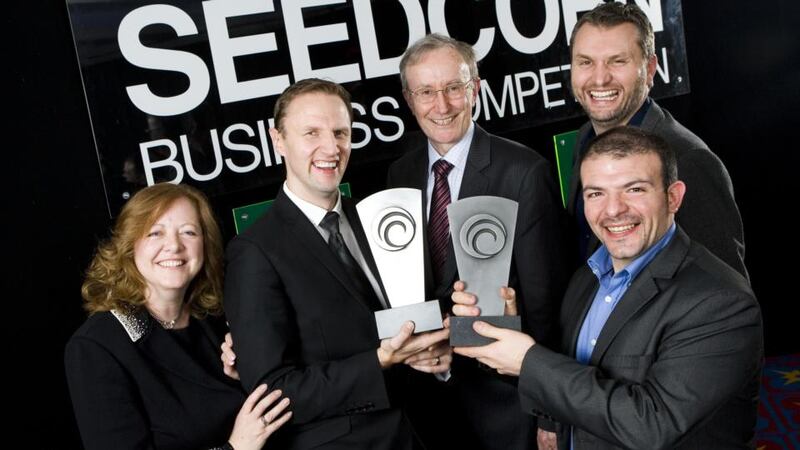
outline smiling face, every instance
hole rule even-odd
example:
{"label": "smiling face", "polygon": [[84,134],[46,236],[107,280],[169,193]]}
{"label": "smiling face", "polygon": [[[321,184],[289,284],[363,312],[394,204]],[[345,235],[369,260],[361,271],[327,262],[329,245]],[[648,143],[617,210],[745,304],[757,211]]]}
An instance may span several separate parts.
{"label": "smiling face", "polygon": [[159,299],[182,299],[190,283],[200,270],[204,263],[203,234],[196,209],[187,198],[179,198],[166,210],[134,245],[134,262],[146,285],[146,299],[150,302]]}
{"label": "smiling face", "polygon": [[338,193],[338,186],[341,181],[348,162],[351,150],[351,123],[349,113],[342,99],[335,95],[315,92],[299,95],[291,100],[281,124],[281,131],[271,128],[270,133],[274,148],[283,156],[287,172],[286,182],[291,192],[308,202],[329,210],[335,205]]}
{"label": "smiling face", "polygon": [[[403,94],[421,129],[439,154],[443,155],[463,138],[470,126],[472,111],[479,87],[479,79],[471,80],[469,67],[456,50],[448,47],[441,47],[421,55],[415,63],[405,68],[405,76],[409,90]],[[443,91],[438,93],[432,102],[424,103],[410,93],[422,88],[443,89],[448,86],[460,83],[464,84],[470,82],[462,97],[451,99]]]}
{"label": "smiling face", "polygon": [[627,124],[645,100],[652,85],[658,59],[654,56],[646,60],[638,43],[638,31],[632,23],[625,23],[611,27],[600,27],[586,23],[578,30],[572,43],[571,83],[573,93],[589,117],[597,134],[617,126]]}
{"label": "smiling face", "polygon": [[678,210],[685,192],[685,185],[680,181],[676,181],[664,192],[660,159],[656,153],[641,153],[619,158],[609,154],[593,155],[583,161],[580,169],[581,181],[583,186],[584,212],[587,220],[594,233],[609,251],[615,272],[620,271],[662,238],[674,220],[674,213]]}

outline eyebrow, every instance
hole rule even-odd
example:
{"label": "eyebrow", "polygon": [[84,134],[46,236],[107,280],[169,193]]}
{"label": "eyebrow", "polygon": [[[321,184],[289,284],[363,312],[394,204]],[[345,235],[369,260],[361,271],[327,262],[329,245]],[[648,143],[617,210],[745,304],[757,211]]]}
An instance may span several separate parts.
{"label": "eyebrow", "polygon": [[[625,58],[630,58],[631,56],[630,52],[621,52],[610,55],[601,57],[598,59],[602,59]],[[581,58],[590,60],[595,59],[591,56],[586,54],[580,53],[576,53],[573,57],[573,59],[577,59]]]}
{"label": "eyebrow", "polygon": [[[621,188],[628,188],[635,185],[640,184],[646,184],[652,186],[656,184],[649,180],[643,179],[636,179],[638,180],[633,180],[624,184]],[[596,186],[588,185],[583,187],[582,192],[585,192],[589,190],[603,191],[608,189]]]}

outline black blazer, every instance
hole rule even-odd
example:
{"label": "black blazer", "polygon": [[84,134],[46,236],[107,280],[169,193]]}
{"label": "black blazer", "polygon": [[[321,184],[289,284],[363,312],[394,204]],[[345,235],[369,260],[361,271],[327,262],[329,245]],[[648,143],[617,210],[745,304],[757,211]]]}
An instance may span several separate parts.
{"label": "black blazer", "polygon": [[[227,250],[227,270],[225,288],[225,306],[237,352],[237,366],[246,389],[251,390],[264,381],[272,389],[281,389],[292,401],[293,420],[277,433],[275,445],[296,448],[311,448],[319,445],[329,448],[408,448],[411,444],[411,430],[401,411],[390,398],[402,385],[402,369],[385,371],[380,368],[376,352],[379,342],[372,307],[378,301],[374,293],[368,298],[355,288],[338,260],[314,226],[281,189],[270,210],[254,225],[231,241]],[[343,209],[373,273],[377,274],[365,237],[351,200],[342,198]]]}
{"label": "black blazer", "polygon": [[[555,337],[555,324],[560,300],[568,278],[563,233],[565,223],[552,167],[547,160],[533,150],[518,143],[490,134],[476,124],[459,193],[459,199],[484,195],[498,196],[519,202],[509,285],[515,288],[521,315],[526,329],[538,340],[546,342]],[[428,157],[427,140],[391,164],[386,185],[391,188],[408,187],[426,191],[428,176]],[[429,282],[433,295],[445,304],[451,304],[452,283],[458,279],[456,263],[451,242],[442,282],[438,287]]]}
{"label": "black blazer", "polygon": [[[104,312],[93,315],[82,325],[67,343],[65,355],[66,376],[85,449],[166,449],[209,448],[223,445],[228,439],[236,416],[245,398],[239,383],[224,376],[219,358],[199,364],[170,333],[162,328],[145,311],[129,315]],[[196,321],[215,350],[221,344],[220,335],[207,320]],[[219,368],[210,373],[212,367]]]}
{"label": "black blazer", "polygon": [[525,357],[519,381],[519,393],[524,409],[534,414],[546,414],[564,424],[559,434],[559,448],[568,449],[569,424],[574,427],[575,450],[630,448],[726,449],[753,448],[761,367],[763,356],[763,335],[759,306],[746,280],[699,244],[692,242],[679,227],[672,240],[636,278],[611,314],[599,337],[589,365],[583,365],[574,360],[578,334],[598,287],[597,277],[585,266],[575,273],[565,296],[560,323],[563,328],[561,354],[536,344]]}
{"label": "black blazer", "polygon": [[[538,340],[549,342],[555,338],[558,307],[567,278],[567,253],[562,233],[565,223],[552,167],[543,157],[530,148],[488,133],[476,124],[459,193],[459,199],[483,195],[493,195],[517,201],[519,205],[509,284],[516,290],[523,328]],[[449,448],[450,440],[440,441],[439,427],[444,419],[458,417],[451,426],[461,427],[464,433],[474,433],[459,444],[469,448],[510,449],[526,449],[535,444],[535,424],[532,418],[522,413],[514,385],[501,381],[497,374],[480,368],[472,360],[456,357],[452,369],[453,379],[447,388],[433,384],[420,396],[415,396],[412,421],[430,447]],[[412,149],[390,166],[387,182],[388,187],[408,187],[426,190],[428,177],[428,140],[421,139]],[[449,310],[453,282],[458,279],[456,263],[451,243],[445,268],[444,281],[438,286],[433,286],[432,277],[428,277],[429,298],[435,297]],[[424,430],[424,425],[435,425],[432,430]],[[457,421],[466,421],[467,427]]]}
{"label": "black blazer", "polygon": [[[651,104],[639,128],[652,132],[666,140],[677,156],[678,178],[688,186],[680,209],[676,215],[676,221],[693,240],[703,245],[714,254],[747,278],[748,274],[744,262],[745,250],[742,220],[735,200],[732,183],[728,172],[722,162],[702,140],[674,119],[669,112],[661,108],[656,102],[651,100]],[[571,182],[567,206],[570,215],[583,214],[583,211],[575,211],[576,202],[581,190],[580,176],[576,152],[576,161]],[[576,142],[580,145],[586,138],[591,129],[591,123],[586,123],[580,129]],[[590,252],[600,246],[595,237],[591,236]]]}

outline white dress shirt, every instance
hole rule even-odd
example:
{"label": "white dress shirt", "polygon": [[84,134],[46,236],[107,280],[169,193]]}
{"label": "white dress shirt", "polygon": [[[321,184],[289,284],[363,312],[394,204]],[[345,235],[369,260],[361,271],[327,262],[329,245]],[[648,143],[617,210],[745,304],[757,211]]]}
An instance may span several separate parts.
{"label": "white dress shirt", "polygon": [[[351,226],[347,218],[342,209],[341,200],[341,194],[339,193],[336,203],[331,211],[338,213],[339,217],[339,229],[346,246],[353,257],[359,265],[369,281],[383,308],[387,308],[387,303],[383,295],[377,280],[367,264],[364,256],[361,251]],[[286,183],[283,184],[283,189],[287,196],[301,211],[315,227],[326,242],[329,240],[329,233],[319,225],[329,211],[302,199],[291,191]]]}
{"label": "white dress shirt", "polygon": [[429,217],[431,200],[435,179],[435,175],[432,168],[434,163],[440,159],[444,159],[455,167],[448,174],[447,179],[451,198],[451,202],[458,200],[467,158],[473,137],[475,126],[473,121],[467,131],[460,141],[453,146],[444,156],[441,156],[428,141],[428,179],[426,192],[427,204],[426,216]]}

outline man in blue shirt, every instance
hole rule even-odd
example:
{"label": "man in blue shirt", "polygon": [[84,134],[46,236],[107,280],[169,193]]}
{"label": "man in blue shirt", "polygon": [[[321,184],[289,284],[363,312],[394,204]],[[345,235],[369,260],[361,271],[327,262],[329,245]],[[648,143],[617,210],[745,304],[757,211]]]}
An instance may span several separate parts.
{"label": "man in blue shirt", "polygon": [[[518,390],[522,406],[528,413],[558,421],[558,447],[563,449],[660,448],[740,448],[753,446],[763,342],[760,310],[745,278],[691,239],[674,221],[687,187],[679,180],[674,153],[662,138],[637,128],[623,127],[608,131],[591,141],[579,164],[585,217],[602,246],[591,256],[587,265],[576,272],[565,295],[560,319],[561,333],[560,353],[550,350],[523,333],[495,328],[480,321],[474,327],[480,334],[498,340],[486,346],[454,349],[457,353],[477,359],[504,374],[519,376]],[[473,296],[459,291],[453,297],[456,315],[476,315]]]}
{"label": "man in blue shirt", "polygon": [[[677,166],[682,180],[688,187],[681,209],[676,215],[677,222],[689,236],[746,277],[747,273],[744,262],[744,237],[742,221],[735,201],[732,183],[728,172],[722,162],[701,139],[677,121],[663,108],[648,96],[654,84],[658,60],[656,53],[653,27],[644,12],[634,3],[607,2],[601,4],[581,16],[575,25],[570,39],[571,51],[571,89],[590,120],[580,128],[577,138],[577,156],[585,151],[587,143],[595,136],[609,129],[623,125],[634,126],[654,133],[667,141],[676,153]],[[598,245],[584,219],[580,183],[576,166],[571,181],[567,209],[579,229],[578,238],[581,258],[588,257]]]}

